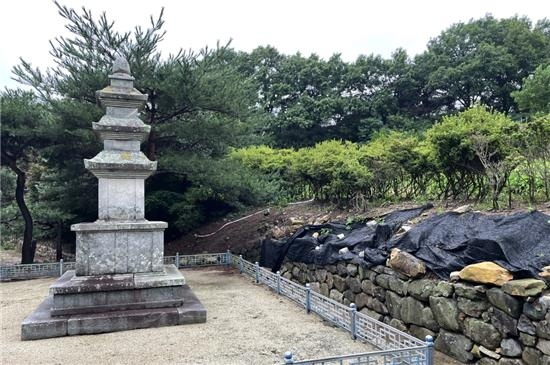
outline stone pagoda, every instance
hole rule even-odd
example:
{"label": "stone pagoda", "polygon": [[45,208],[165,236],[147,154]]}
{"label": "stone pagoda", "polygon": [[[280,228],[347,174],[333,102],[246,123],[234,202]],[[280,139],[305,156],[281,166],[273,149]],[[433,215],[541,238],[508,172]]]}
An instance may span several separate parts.
{"label": "stone pagoda", "polygon": [[147,221],[144,216],[144,180],[156,171],[157,163],[149,160],[140,150],[140,145],[150,133],[150,127],[139,120],[138,111],[147,102],[147,96],[135,89],[128,62],[120,57],[115,60],[109,86],[96,92],[99,102],[106,109],[106,113],[98,123],[93,123],[93,129],[104,143],[104,150],[90,160],[84,160],[85,167],[98,178],[98,220],[92,223],[75,224],[70,229],[76,233],[76,269],[68,271],[50,286],[50,295],[22,322],[22,340],[29,340],[70,335],[89,334],[142,328],[206,322],[206,310],[187,285],[183,276],[175,266],[164,264],[164,230],[167,226],[166,222]]}

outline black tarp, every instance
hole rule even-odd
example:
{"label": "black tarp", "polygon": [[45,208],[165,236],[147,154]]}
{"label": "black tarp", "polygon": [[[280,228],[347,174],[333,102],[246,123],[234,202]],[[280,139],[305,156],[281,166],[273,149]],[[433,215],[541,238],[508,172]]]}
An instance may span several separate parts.
{"label": "black tarp", "polygon": [[[359,263],[367,267],[385,263],[390,250],[395,247],[412,254],[425,262],[426,266],[441,278],[448,278],[450,273],[471,264],[484,261],[493,261],[513,272],[516,278],[527,277],[534,277],[546,266],[550,265],[550,216],[537,211],[516,213],[511,215],[501,215],[474,213],[449,213],[434,215],[426,219],[403,234],[396,235],[403,223],[419,215],[430,206],[425,206],[418,208],[393,212],[384,217],[383,221],[375,225],[357,224],[351,226],[335,223],[304,226],[288,239],[280,241],[266,240],[262,242],[261,265],[277,271],[286,257],[290,261],[328,265],[344,260]],[[326,232],[317,238],[312,237],[314,232]],[[347,247],[347,252],[339,252],[343,247]],[[338,234],[343,234],[344,238],[339,238]]]}

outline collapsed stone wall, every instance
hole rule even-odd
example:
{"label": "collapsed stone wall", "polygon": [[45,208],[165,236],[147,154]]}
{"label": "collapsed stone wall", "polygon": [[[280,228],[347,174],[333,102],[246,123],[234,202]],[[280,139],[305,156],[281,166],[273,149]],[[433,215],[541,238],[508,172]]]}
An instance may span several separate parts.
{"label": "collapsed stone wall", "polygon": [[550,365],[550,294],[543,294],[541,289],[532,289],[528,284],[523,288],[516,286],[514,290],[488,285],[478,285],[466,282],[449,282],[433,278],[429,274],[417,279],[412,279],[386,266],[376,266],[369,269],[357,264],[341,262],[336,265],[321,266],[310,264],[286,262],[281,269],[281,273],[285,278],[304,284],[309,283],[313,290],[346,305],[355,303],[359,311],[422,339],[427,335],[434,336],[436,349],[464,363],[474,363],[480,365]]}

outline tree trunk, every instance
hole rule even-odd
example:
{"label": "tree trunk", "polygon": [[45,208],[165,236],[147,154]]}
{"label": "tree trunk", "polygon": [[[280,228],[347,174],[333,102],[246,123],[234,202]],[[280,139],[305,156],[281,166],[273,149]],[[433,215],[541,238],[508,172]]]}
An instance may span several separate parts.
{"label": "tree trunk", "polygon": [[35,248],[32,243],[33,237],[33,220],[24,199],[24,193],[26,181],[26,174],[22,171],[18,169],[17,175],[17,179],[15,195],[17,204],[24,220],[24,229],[22,251],[22,264],[30,264],[34,262]]}
{"label": "tree trunk", "polygon": [[148,139],[147,146],[147,156],[149,160],[154,161],[156,160],[156,135],[153,129],[151,129]]}
{"label": "tree trunk", "polygon": [[62,228],[63,226],[61,221],[60,220],[57,224],[56,243],[56,261],[61,261],[59,260],[63,258],[62,253]]}
{"label": "tree trunk", "polygon": [[2,164],[9,166],[12,171],[17,175],[15,195],[16,202],[24,220],[24,229],[22,251],[22,257],[21,264],[33,264],[36,246],[36,243],[33,243],[33,220],[24,198],[24,194],[26,182],[26,173],[17,166],[16,161],[13,157],[2,151]]}

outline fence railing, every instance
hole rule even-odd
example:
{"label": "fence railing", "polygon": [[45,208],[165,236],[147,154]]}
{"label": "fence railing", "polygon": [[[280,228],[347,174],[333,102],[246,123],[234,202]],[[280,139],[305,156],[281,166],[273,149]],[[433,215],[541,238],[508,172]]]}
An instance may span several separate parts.
{"label": "fence railing", "polygon": [[28,279],[52,276],[60,276],[66,271],[75,269],[75,262],[65,262],[61,260],[58,262],[29,264],[6,265],[0,265],[0,281],[3,281],[13,279]]}
{"label": "fence railing", "polygon": [[240,272],[248,275],[258,283],[264,284],[273,290],[303,306],[308,313],[313,312],[328,321],[349,332],[352,338],[363,340],[384,351],[373,352],[311,360],[295,361],[291,352],[285,353],[285,364],[332,364],[397,365],[433,365],[433,340],[429,335],[425,342],[362,313],[357,312],[355,304],[351,303],[349,307],[311,290],[309,284],[303,286],[281,276],[280,272],[274,273],[261,267],[257,263],[253,264],[240,257],[232,255],[231,262]]}
{"label": "fence railing", "polygon": [[[58,262],[40,263],[28,264],[0,265],[0,281],[16,279],[29,279],[43,277],[53,277],[60,276],[66,271],[75,269],[76,262],[65,262],[61,260]],[[175,264],[178,268],[229,265],[231,264],[231,258],[229,253],[216,253],[214,254],[182,255],[168,256],[164,256],[164,263],[169,264]]]}
{"label": "fence railing", "polygon": [[[249,276],[257,283],[264,284],[277,293],[288,298],[304,307],[306,311],[315,313],[324,319],[349,332],[353,339],[359,339],[371,344],[382,350],[373,352],[308,360],[294,360],[292,352],[286,352],[284,360],[286,364],[347,364],[376,365],[433,365],[433,339],[428,335],[425,342],[394,328],[356,310],[356,306],[352,303],[349,307],[311,290],[309,284],[303,286],[281,276],[279,272],[274,273],[259,266],[257,262],[253,264],[240,256],[232,255],[229,251],[225,253],[165,256],[163,261],[168,264],[175,264],[178,268],[212,266],[230,266]],[[24,279],[48,276],[59,276],[68,270],[74,269],[75,262],[61,262],[21,265],[0,265],[0,280],[19,279]]]}

